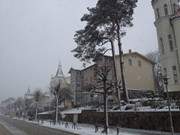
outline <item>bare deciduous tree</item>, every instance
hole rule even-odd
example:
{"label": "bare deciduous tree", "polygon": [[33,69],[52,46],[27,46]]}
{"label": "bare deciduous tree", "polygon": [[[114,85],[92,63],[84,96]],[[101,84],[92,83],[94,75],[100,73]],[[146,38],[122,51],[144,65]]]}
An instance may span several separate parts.
{"label": "bare deciduous tree", "polygon": [[97,84],[95,85],[94,86],[93,90],[91,92],[99,94],[102,94],[103,95],[103,99],[104,113],[104,117],[105,121],[104,126],[104,132],[107,133],[108,131],[108,119],[107,104],[108,101],[107,100],[109,95],[113,95],[112,94],[114,90],[113,89],[114,85],[111,80],[108,79],[109,71],[110,73],[111,68],[106,65],[102,65],[104,66],[99,66],[97,69]]}
{"label": "bare deciduous tree", "polygon": [[43,97],[43,93],[42,93],[41,89],[36,89],[38,90],[35,90],[33,94],[33,98],[35,102],[35,119],[37,122],[38,118],[38,110],[39,104]]}

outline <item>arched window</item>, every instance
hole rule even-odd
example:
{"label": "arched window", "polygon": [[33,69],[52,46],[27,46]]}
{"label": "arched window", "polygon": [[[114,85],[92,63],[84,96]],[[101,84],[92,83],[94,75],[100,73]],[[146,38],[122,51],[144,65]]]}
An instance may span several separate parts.
{"label": "arched window", "polygon": [[165,52],[165,50],[163,40],[164,39],[160,38],[160,49],[162,54],[166,53]]}
{"label": "arched window", "polygon": [[164,4],[164,11],[166,17],[168,14],[168,8],[167,4]]}

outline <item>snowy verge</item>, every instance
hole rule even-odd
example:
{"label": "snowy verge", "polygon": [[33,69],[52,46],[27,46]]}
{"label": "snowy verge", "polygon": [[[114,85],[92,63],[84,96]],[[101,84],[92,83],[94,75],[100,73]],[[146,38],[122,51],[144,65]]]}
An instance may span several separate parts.
{"label": "snowy verge", "polygon": [[[39,124],[39,126],[47,127],[50,128],[57,129],[71,133],[82,135],[105,135],[105,133],[102,133],[103,129],[102,127],[98,127],[98,130],[95,134],[95,127],[94,125],[86,124],[80,124],[73,126],[73,123],[69,122],[62,122],[62,121],[58,124],[54,125],[52,122],[48,121],[42,121],[38,123],[39,122],[30,121],[26,120],[26,122],[34,123]],[[124,128],[119,128],[119,135],[170,135],[170,133],[164,132],[151,131],[145,130],[132,129]],[[117,128],[110,128],[109,131],[108,135],[117,135]],[[178,134],[174,134],[176,135],[180,135],[179,132]]]}

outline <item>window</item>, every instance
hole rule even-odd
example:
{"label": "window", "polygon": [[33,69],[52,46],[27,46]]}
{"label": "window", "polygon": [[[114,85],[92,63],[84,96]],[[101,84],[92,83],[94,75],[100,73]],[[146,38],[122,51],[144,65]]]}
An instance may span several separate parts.
{"label": "window", "polygon": [[167,76],[167,69],[165,68],[164,67],[163,72],[164,76]]}
{"label": "window", "polygon": [[160,16],[159,9],[157,8],[156,10],[157,18],[161,17]]}
{"label": "window", "polygon": [[164,4],[164,11],[166,17],[168,14],[168,8],[167,4]]}
{"label": "window", "polygon": [[173,76],[174,82],[175,84],[178,83],[178,79],[177,70],[176,66],[172,66]]}
{"label": "window", "polygon": [[170,51],[173,51],[174,50],[172,37],[170,34],[168,35],[169,45]]}
{"label": "window", "polygon": [[80,82],[77,82],[76,85],[78,87],[80,87]]}
{"label": "window", "polygon": [[129,61],[129,65],[132,66],[132,59],[127,60]]}
{"label": "window", "polygon": [[162,54],[166,53],[165,52],[163,40],[164,39],[160,38],[160,49]]}
{"label": "window", "polygon": [[141,61],[139,59],[138,64],[138,66],[141,67],[142,65]]}
{"label": "window", "polygon": [[177,6],[174,2],[173,7],[174,13],[175,15],[177,8]]}

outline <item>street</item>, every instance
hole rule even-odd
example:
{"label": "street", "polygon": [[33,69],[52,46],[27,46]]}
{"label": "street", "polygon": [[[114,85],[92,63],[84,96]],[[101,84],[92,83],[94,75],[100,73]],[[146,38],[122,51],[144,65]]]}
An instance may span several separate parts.
{"label": "street", "polygon": [[4,126],[0,124],[0,135],[12,135]]}
{"label": "street", "polygon": [[[36,125],[38,124],[28,123],[23,121],[17,120],[13,120],[9,118],[3,117],[1,115],[0,120],[0,135],[77,135],[75,134],[69,133],[67,132],[54,129],[46,127],[40,126]],[[6,128],[2,127],[5,125]]]}
{"label": "street", "polygon": [[[41,125],[41,126],[37,124],[26,122],[25,121],[12,119],[5,117],[0,116],[0,135],[78,135],[78,134],[72,133],[70,133],[71,129],[64,131],[57,129],[46,127]],[[130,129],[120,129],[120,131],[119,135],[171,135],[168,133],[164,133],[149,131],[138,130]],[[89,132],[88,135],[92,135],[95,133],[93,132]],[[85,131],[83,134],[83,135],[86,135]],[[78,133],[81,134],[83,133]],[[179,135],[178,133],[177,135]],[[70,132],[67,132],[68,131]]]}

